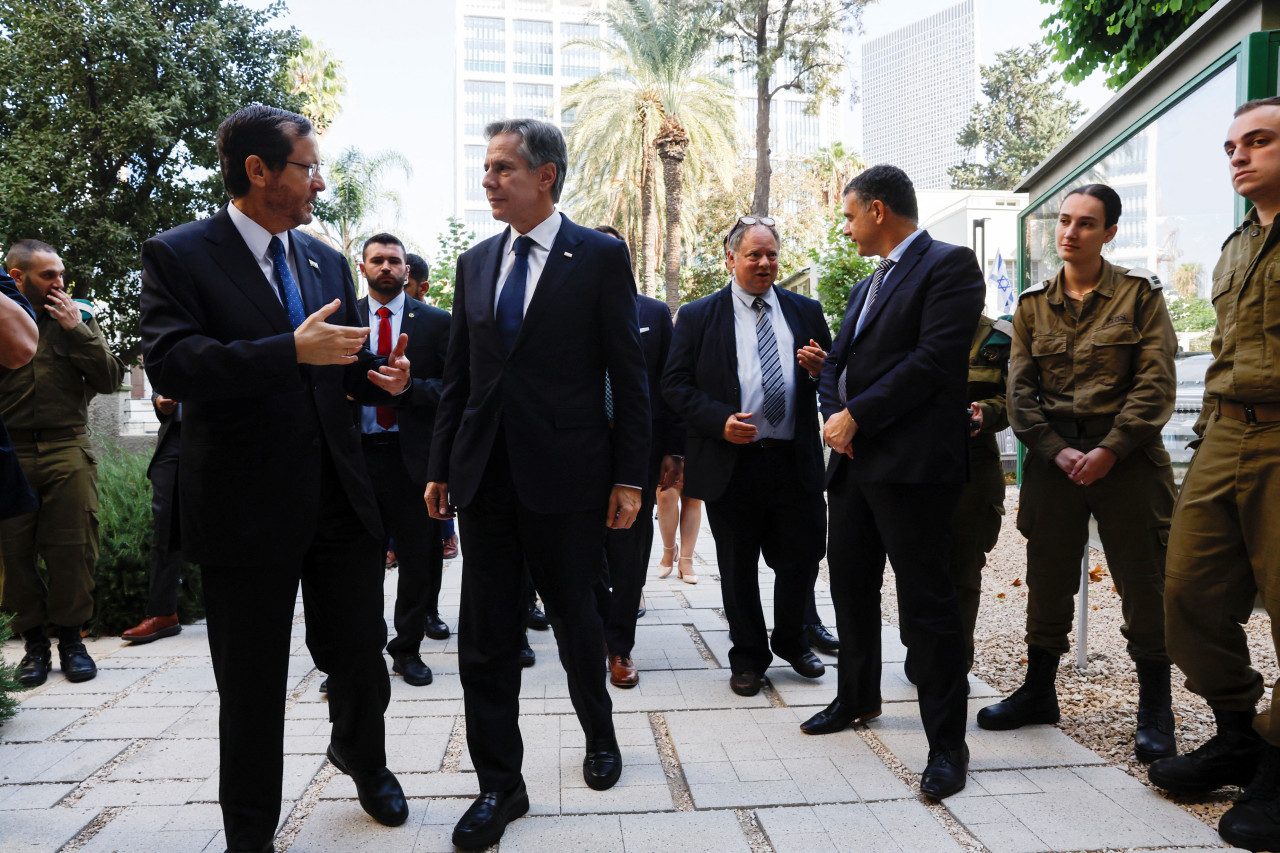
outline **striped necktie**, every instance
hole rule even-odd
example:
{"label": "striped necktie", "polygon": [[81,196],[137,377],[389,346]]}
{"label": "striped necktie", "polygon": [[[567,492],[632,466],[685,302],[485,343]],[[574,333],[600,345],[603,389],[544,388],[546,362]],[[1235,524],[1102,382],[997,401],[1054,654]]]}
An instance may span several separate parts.
{"label": "striped necktie", "polygon": [[[864,306],[857,319],[855,327],[855,336],[861,331],[864,321],[867,317],[874,303],[883,280],[888,271],[894,266],[895,262],[885,257],[877,267],[873,274],[868,293],[864,302]],[[837,395],[842,405],[847,404],[847,375],[849,366],[846,359],[845,367],[839,375],[837,383]]]}
{"label": "striped necktie", "polygon": [[785,387],[776,338],[774,334],[769,314],[765,309],[769,307],[761,297],[756,297],[752,304],[757,316],[756,325],[758,350],[761,369],[761,382],[764,393],[764,414],[767,421],[773,426],[779,426],[785,415]]}

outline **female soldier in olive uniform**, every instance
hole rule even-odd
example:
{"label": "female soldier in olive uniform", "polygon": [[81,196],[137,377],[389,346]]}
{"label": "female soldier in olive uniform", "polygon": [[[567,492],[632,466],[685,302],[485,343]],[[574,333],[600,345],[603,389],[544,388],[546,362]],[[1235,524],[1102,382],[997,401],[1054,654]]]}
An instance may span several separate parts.
{"label": "female soldier in olive uniform", "polygon": [[1029,665],[1025,683],[1009,698],[978,713],[978,724],[985,729],[1013,729],[1029,723],[1055,723],[1060,718],[1054,682],[1060,655],[1066,653],[1090,515],[1094,516],[1122,604],[1122,631],[1138,670],[1140,692],[1135,750],[1142,762],[1175,754],[1170,696],[1170,663],[1164,639],[1163,566],[1174,495],[1170,459],[1159,434],[1174,407],[1176,338],[1158,279],[1148,271],[1119,268],[1101,258],[1101,247],[1115,236],[1122,202],[1112,188],[1094,183],[1072,191],[1063,202],[1054,236],[1064,266],[1054,278],[1023,291],[1014,315],[1008,405],[1010,425],[1027,449],[1017,528],[1027,537],[1027,636]]}

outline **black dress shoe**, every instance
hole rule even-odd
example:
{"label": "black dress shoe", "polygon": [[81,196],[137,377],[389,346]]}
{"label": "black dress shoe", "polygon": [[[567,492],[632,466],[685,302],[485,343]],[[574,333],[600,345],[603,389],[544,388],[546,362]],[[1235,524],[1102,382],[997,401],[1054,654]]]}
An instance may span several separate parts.
{"label": "black dress shoe", "polygon": [[521,668],[528,668],[534,666],[536,661],[536,656],[534,650],[526,644],[523,648],[519,650],[518,657]]}
{"label": "black dress shoe", "polygon": [[510,791],[483,793],[469,807],[455,826],[452,835],[452,842],[456,847],[466,850],[486,848],[499,840],[503,834],[508,823],[527,813],[529,809],[529,801],[525,785],[523,781]]}
{"label": "black dress shoe", "polygon": [[549,623],[544,612],[535,605],[531,605],[527,613],[526,620],[526,627],[535,630],[547,630],[549,627]]}
{"label": "black dress shoe", "polygon": [[60,667],[68,681],[79,683],[93,679],[97,674],[97,667],[82,641],[68,642],[64,640],[59,642],[58,650],[60,662]]}
{"label": "black dress shoe", "polygon": [[762,685],[762,678],[753,671],[747,670],[733,673],[729,683],[731,688],[735,694],[748,697],[758,694]]}
{"label": "black dress shoe", "polygon": [[337,754],[333,744],[329,745],[326,755],[339,771],[351,776],[357,790],[359,801],[366,812],[381,824],[388,826],[399,826],[407,820],[409,811],[403,790],[395,776],[385,767],[371,772],[358,774],[351,771],[348,766]]}
{"label": "black dress shoe", "polygon": [[320,683],[318,687],[319,693],[327,695],[328,689],[328,679],[324,678]]}
{"label": "black dress shoe", "polygon": [[942,799],[964,790],[969,762],[969,753],[967,746],[963,745],[957,749],[949,750],[931,750],[926,768],[922,775],[920,789],[922,793],[937,799]]}
{"label": "black dress shoe", "polygon": [[788,660],[794,671],[805,678],[819,678],[825,674],[825,664],[812,652],[807,649],[795,658]]}
{"label": "black dress shoe", "polygon": [[860,712],[838,698],[828,706],[800,725],[801,729],[805,734],[816,735],[834,733],[857,723],[864,723],[881,715],[882,709],[879,703],[874,707]]}
{"label": "black dress shoe", "polygon": [[394,657],[392,671],[402,675],[406,683],[412,686],[425,686],[431,684],[433,679],[432,671],[422,660],[419,654],[405,654]]}
{"label": "black dress shoe", "polygon": [[597,739],[594,743],[588,744],[583,764],[583,776],[588,786],[595,790],[605,790],[611,788],[619,779],[622,769],[620,750],[615,737]]}
{"label": "black dress shoe", "polygon": [[440,618],[438,614],[430,614],[425,619],[425,634],[428,638],[439,641],[446,640],[450,637],[451,632],[449,626]]}
{"label": "black dress shoe", "polygon": [[20,663],[18,681],[21,686],[27,688],[38,686],[46,682],[51,666],[51,648],[46,644],[42,649],[28,649]]}
{"label": "black dress shoe", "polygon": [[806,625],[806,633],[809,644],[812,648],[825,653],[834,654],[838,653],[840,645],[838,639],[820,622]]}

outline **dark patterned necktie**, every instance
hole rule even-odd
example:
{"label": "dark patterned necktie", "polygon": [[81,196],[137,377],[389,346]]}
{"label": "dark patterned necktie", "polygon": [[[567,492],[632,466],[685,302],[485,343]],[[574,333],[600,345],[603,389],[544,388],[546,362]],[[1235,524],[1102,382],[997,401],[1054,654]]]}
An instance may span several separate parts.
{"label": "dark patterned necktie", "polygon": [[295,330],[304,322],[306,316],[298,289],[288,265],[285,251],[282,242],[279,237],[273,236],[269,244],[269,250],[272,256],[273,266],[277,279],[277,284],[291,324]]}
{"label": "dark patterned necktie", "polygon": [[514,241],[513,250],[515,259],[504,283],[496,306],[495,319],[498,332],[506,352],[510,352],[516,339],[523,319],[527,278],[529,273],[528,254],[534,240],[527,236],[520,236]]}
{"label": "dark patterned necktie", "polygon": [[785,387],[777,343],[768,312],[765,310],[768,306],[761,297],[756,297],[752,304],[756,314],[756,326],[758,350],[761,369],[761,382],[764,393],[764,414],[767,421],[775,427],[779,425],[785,416]]}
{"label": "dark patterned necktie", "polygon": [[[883,280],[888,271],[894,266],[895,262],[885,257],[879,264],[873,274],[868,293],[864,302],[864,306],[857,319],[855,329],[855,335],[860,332],[864,321],[874,303]],[[842,405],[847,404],[847,375],[849,366],[847,360],[845,366],[838,378],[837,387],[838,397]]]}

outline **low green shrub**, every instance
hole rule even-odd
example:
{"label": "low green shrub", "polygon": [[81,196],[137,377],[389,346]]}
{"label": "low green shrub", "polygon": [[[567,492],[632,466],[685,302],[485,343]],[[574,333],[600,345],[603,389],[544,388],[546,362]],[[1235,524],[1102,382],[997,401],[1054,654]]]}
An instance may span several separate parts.
{"label": "low green shrub", "polygon": [[[16,665],[5,663],[4,658],[0,658],[0,726],[15,714],[17,701],[13,694],[17,691],[23,689],[18,682]],[[0,646],[4,645],[11,637],[11,625],[12,617],[0,611]]]}
{"label": "low green shrub", "polygon": [[[150,459],[149,454],[132,454],[118,447],[108,447],[99,457],[98,473],[100,554],[97,561],[94,614],[87,627],[93,635],[115,635],[136,625],[146,616],[153,526],[151,507],[152,491],[146,472]],[[184,625],[204,617],[200,569],[184,562],[178,596],[178,616]]]}

